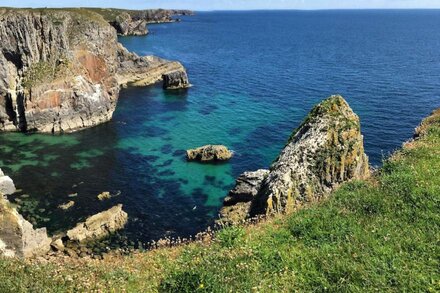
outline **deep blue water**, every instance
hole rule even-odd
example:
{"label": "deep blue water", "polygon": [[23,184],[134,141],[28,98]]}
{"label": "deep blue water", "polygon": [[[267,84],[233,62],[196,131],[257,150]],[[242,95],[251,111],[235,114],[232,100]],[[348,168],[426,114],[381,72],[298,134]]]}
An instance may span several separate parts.
{"label": "deep blue water", "polygon": [[[361,118],[366,150],[373,165],[380,165],[382,158],[398,147],[411,136],[415,126],[435,108],[440,106],[440,11],[318,11],[308,12],[288,11],[258,12],[211,12],[185,18],[181,23],[153,25],[149,27],[151,34],[145,37],[126,37],[119,39],[127,48],[141,55],[152,54],[181,61],[187,69],[193,87],[186,92],[164,92],[159,85],[145,88],[129,88],[123,90],[112,122],[71,135],[57,136],[6,134],[0,135],[0,167],[6,170],[29,197],[19,197],[22,212],[40,226],[46,225],[53,232],[75,224],[78,220],[121,202],[130,217],[129,226],[122,234],[132,240],[148,241],[162,237],[193,234],[211,224],[215,218],[223,198],[240,172],[266,167],[274,160],[292,131],[302,120],[313,105],[332,94],[342,94]],[[210,143],[227,145],[237,153],[230,163],[217,165],[204,165],[185,162],[184,150]],[[68,202],[70,193],[78,193],[75,207],[66,213],[55,208],[58,204]],[[107,202],[100,202],[95,198],[101,191],[109,191],[116,196]]]}

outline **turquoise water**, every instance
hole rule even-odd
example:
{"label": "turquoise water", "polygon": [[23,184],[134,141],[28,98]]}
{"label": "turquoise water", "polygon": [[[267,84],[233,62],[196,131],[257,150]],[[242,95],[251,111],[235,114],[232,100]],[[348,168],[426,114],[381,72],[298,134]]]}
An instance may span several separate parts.
{"label": "turquoise water", "polygon": [[[301,121],[314,104],[332,94],[341,93],[361,117],[366,149],[373,165],[380,165],[383,156],[397,148],[409,137],[420,120],[440,104],[438,85],[440,68],[439,56],[440,48],[440,11],[349,11],[275,12],[223,12],[201,13],[193,17],[186,17],[182,23],[153,25],[149,27],[151,34],[145,37],[126,37],[119,39],[127,48],[141,55],[154,54],[165,58],[180,60],[186,67],[193,86],[187,91],[173,92],[163,91],[160,85],[143,88],[130,88],[122,90],[114,120],[103,125],[73,134],[60,136],[9,134],[0,134],[0,165],[16,182],[22,193],[14,197],[25,215],[39,226],[47,226],[51,232],[61,231],[87,216],[122,202],[130,218],[129,226],[120,235],[132,241],[148,241],[165,236],[189,236],[213,223],[223,198],[240,172],[266,167],[274,160],[292,131]],[[234,158],[228,163],[212,165],[185,162],[185,150],[205,144],[224,144],[236,152]],[[101,202],[95,197],[105,190],[114,195],[110,201]],[[70,211],[60,211],[57,206],[70,200],[77,202]]]}

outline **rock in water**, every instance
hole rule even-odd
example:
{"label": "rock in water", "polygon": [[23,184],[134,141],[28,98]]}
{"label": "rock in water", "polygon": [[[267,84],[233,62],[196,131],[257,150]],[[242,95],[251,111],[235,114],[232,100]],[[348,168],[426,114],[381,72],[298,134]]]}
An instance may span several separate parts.
{"label": "rock in water", "polygon": [[175,89],[182,89],[190,87],[187,74],[185,70],[177,70],[163,75],[163,88],[166,89],[170,90]]}
{"label": "rock in water", "polygon": [[[242,221],[248,216],[288,211],[305,203],[315,201],[327,195],[342,182],[354,179],[364,179],[370,175],[368,159],[364,151],[363,138],[361,134],[359,117],[352,110],[344,99],[340,96],[332,96],[313,108],[303,123],[294,132],[283,150],[261,182],[256,181],[251,190],[253,199],[251,203],[244,203],[236,198],[250,198],[251,196],[236,196],[237,190],[241,189],[245,180],[246,176],[242,175],[237,180],[237,186],[233,189],[225,200],[224,207],[221,212],[221,216],[225,222],[235,222]],[[255,188],[259,189],[255,196]]]}
{"label": "rock in water", "polygon": [[73,201],[69,201],[69,202],[59,205],[58,208],[63,210],[67,210],[74,206],[75,204],[75,202]]}
{"label": "rock in water", "polygon": [[230,224],[237,224],[245,220],[248,216],[252,201],[258,193],[262,183],[270,171],[262,169],[254,172],[246,172],[242,174],[237,178],[235,187],[230,191],[228,195],[224,200],[224,205],[220,212],[220,220],[216,223],[229,225]]}
{"label": "rock in water", "polygon": [[233,155],[233,152],[229,150],[225,146],[221,145],[208,145],[193,149],[187,150],[187,159],[190,161],[213,162],[211,161],[225,161],[231,159]]}
{"label": "rock in water", "polygon": [[270,172],[263,182],[262,186],[253,204],[253,214],[278,212],[283,212],[303,203],[318,200],[329,193],[335,187],[342,182],[354,179],[363,179],[369,176],[369,169],[368,158],[364,151],[363,138],[360,129],[360,119],[341,96],[335,95],[325,100],[313,108],[306,119],[293,134],[277,159],[270,168]]}
{"label": "rock in water", "polygon": [[13,194],[16,190],[13,180],[8,176],[5,176],[2,170],[0,168],[0,195],[8,195]]}
{"label": "rock in water", "polygon": [[101,193],[97,196],[98,200],[102,201],[107,200],[111,198],[111,196],[110,192],[103,192]]}
{"label": "rock in water", "polygon": [[120,204],[108,210],[97,214],[87,218],[85,222],[80,223],[74,228],[66,232],[69,240],[74,241],[81,242],[97,240],[104,237],[109,235],[114,232],[123,228],[128,220],[128,215],[122,209],[122,205]]}

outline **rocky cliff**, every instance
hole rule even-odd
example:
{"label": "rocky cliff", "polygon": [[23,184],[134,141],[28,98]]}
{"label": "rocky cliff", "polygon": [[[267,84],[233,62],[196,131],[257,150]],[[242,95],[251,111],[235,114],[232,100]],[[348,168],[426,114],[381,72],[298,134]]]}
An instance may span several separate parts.
{"label": "rocky cliff", "polygon": [[[363,139],[360,129],[359,117],[355,114],[344,99],[340,96],[332,96],[314,107],[304,122],[294,131],[287,144],[271,167],[268,173],[262,173],[255,185],[259,188],[258,192],[250,188],[248,196],[240,196],[250,201],[244,208],[250,207],[246,211],[240,210],[241,218],[255,215],[289,211],[309,202],[316,201],[325,196],[340,183],[354,179],[363,179],[369,176],[368,158],[364,152]],[[223,217],[231,217],[231,210],[237,209],[227,204],[222,211]],[[239,177],[236,189],[242,183]],[[237,221],[237,215],[233,213],[234,221]]]}
{"label": "rocky cliff", "polygon": [[83,9],[0,9],[0,93],[0,131],[33,131],[51,133],[70,132],[102,123],[111,119],[118,98],[120,85],[128,83],[147,85],[161,80],[163,74],[178,70],[184,70],[180,63],[167,61],[153,56],[141,57],[127,51],[117,40],[117,33],[100,14]]}
{"label": "rocky cliff", "polygon": [[181,15],[193,15],[193,12],[188,10],[171,10],[161,9],[139,10],[131,10],[108,8],[86,8],[89,10],[99,14],[116,29],[117,33],[124,36],[131,35],[144,35],[148,34],[147,24],[152,23],[165,23],[179,21],[179,19],[173,17]]}

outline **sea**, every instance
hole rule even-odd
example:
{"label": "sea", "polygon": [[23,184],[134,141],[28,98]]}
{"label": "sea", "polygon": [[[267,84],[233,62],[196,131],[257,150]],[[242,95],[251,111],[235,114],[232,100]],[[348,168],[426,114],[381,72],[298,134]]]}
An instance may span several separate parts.
{"label": "sea", "polygon": [[[155,55],[180,62],[186,67],[192,87],[183,91],[164,91],[160,84],[147,87],[130,87],[122,90],[112,122],[71,134],[55,135],[0,133],[0,167],[12,178],[21,191],[11,198],[23,215],[38,227],[47,227],[51,234],[62,232],[91,215],[121,203],[129,216],[129,224],[117,236],[135,247],[163,237],[188,237],[212,225],[217,217],[223,199],[234,184],[235,178],[244,171],[268,168],[284,146],[291,133],[302,121],[313,106],[330,95],[341,94],[359,116],[367,153],[373,166],[379,167],[387,156],[409,139],[418,123],[440,104],[440,10],[333,10],[329,11],[282,11],[198,12],[195,16],[183,17],[181,22],[149,25],[150,34],[146,36],[120,37],[120,42],[138,55]],[[220,164],[203,164],[186,161],[185,150],[207,144],[222,144],[234,151],[233,160]],[[76,205],[66,212],[56,207],[72,199]],[[111,192],[112,199],[100,202],[96,196],[104,191]]]}

